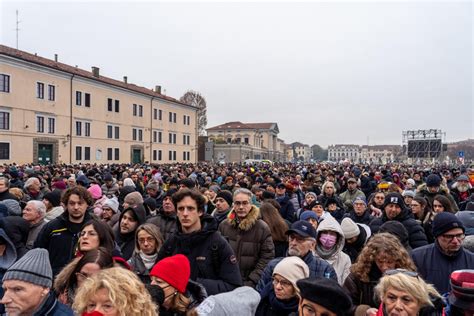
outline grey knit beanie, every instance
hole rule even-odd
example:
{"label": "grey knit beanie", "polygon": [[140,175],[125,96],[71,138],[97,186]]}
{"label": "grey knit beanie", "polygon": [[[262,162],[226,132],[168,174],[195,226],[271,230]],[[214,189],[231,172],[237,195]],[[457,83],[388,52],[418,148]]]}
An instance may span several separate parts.
{"label": "grey knit beanie", "polygon": [[20,206],[19,202],[13,199],[6,199],[0,202],[0,203],[5,205],[7,207],[9,214],[10,215],[14,215],[21,216],[22,214],[22,210]]}
{"label": "grey knit beanie", "polygon": [[20,259],[9,268],[4,275],[2,281],[11,280],[20,280],[40,286],[50,288],[52,287],[52,278],[53,278],[51,265],[49,259],[49,252],[45,249],[37,248],[29,251]]}

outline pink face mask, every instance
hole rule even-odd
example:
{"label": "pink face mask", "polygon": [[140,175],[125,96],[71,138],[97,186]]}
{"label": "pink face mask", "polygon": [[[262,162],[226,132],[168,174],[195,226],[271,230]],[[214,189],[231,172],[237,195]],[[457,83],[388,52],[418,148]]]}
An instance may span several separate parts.
{"label": "pink face mask", "polygon": [[322,233],[319,238],[319,240],[322,246],[326,249],[330,249],[336,244],[337,238],[337,237],[326,233]]}

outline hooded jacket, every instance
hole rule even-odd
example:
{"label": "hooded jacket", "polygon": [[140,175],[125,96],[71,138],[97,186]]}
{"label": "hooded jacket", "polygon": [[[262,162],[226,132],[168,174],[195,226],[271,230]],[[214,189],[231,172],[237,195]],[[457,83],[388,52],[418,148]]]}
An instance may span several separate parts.
{"label": "hooded jacket", "polygon": [[382,217],[373,219],[369,226],[372,232],[372,234],[376,234],[379,230],[381,225],[390,220],[400,221],[405,227],[408,232],[409,236],[409,243],[413,250],[414,249],[428,244],[427,238],[425,234],[422,226],[414,219],[412,214],[410,214],[409,209],[403,208],[399,214],[393,219],[389,219],[384,210]]}
{"label": "hooded jacket", "polygon": [[[135,207],[130,207],[123,211],[120,215],[117,227],[115,230],[115,235],[116,241],[121,250],[122,256],[125,260],[129,260],[132,256],[135,248],[135,233],[137,228],[146,221],[146,212],[142,204]],[[137,221],[137,225],[133,231],[125,234],[122,234],[120,230],[120,224],[124,215],[128,210],[132,212],[134,217]]]}
{"label": "hooded jacket", "polygon": [[208,294],[212,295],[233,290],[235,288],[242,285],[242,280],[236,258],[232,249],[229,244],[221,235],[218,231],[217,221],[210,215],[204,214],[201,218],[201,230],[187,234],[182,232],[181,225],[178,224],[178,231],[166,240],[158,255],[158,261],[164,258],[177,254],[182,254],[189,258],[191,269],[191,274],[190,279],[200,283],[205,287]]}
{"label": "hooded jacket", "polygon": [[73,259],[79,237],[80,230],[83,224],[92,218],[90,214],[86,211],[83,221],[80,223],[74,223],[70,222],[68,213],[66,210],[62,215],[47,223],[40,232],[34,244],[34,248],[44,248],[48,250],[51,264],[54,276],[58,274],[63,267]]}
{"label": "hooded jacket", "polygon": [[326,260],[335,270],[337,275],[338,283],[342,286],[346,277],[349,275],[350,271],[351,262],[350,258],[346,253],[342,252],[345,242],[344,234],[341,227],[337,221],[333,217],[327,216],[319,225],[317,229],[317,235],[319,239],[319,237],[323,231],[330,231],[334,232],[338,235],[336,244],[331,252],[326,252],[319,243],[319,241],[317,242],[316,251],[316,255],[322,259]]}
{"label": "hooded jacket", "polygon": [[260,215],[260,211],[256,206],[252,205],[251,210],[244,219],[240,221],[234,211],[231,211],[230,216],[219,225],[219,232],[227,239],[235,253],[244,285],[255,287],[258,282],[265,267],[271,259],[275,257],[274,245],[269,227],[263,220],[259,219]]}
{"label": "hooded jacket", "polygon": [[26,220],[21,217],[17,216],[7,216],[7,217],[0,219],[0,226],[5,232],[15,247],[17,256],[17,259],[20,259],[28,250],[26,246],[30,225]]}
{"label": "hooded jacket", "polygon": [[455,200],[451,194],[450,195],[449,190],[446,186],[441,185],[438,191],[438,192],[433,193],[429,191],[427,186],[426,183],[425,183],[418,186],[417,191],[417,196],[423,197],[428,200],[429,205],[433,205],[434,197],[437,195],[442,195],[449,199],[454,209],[453,210],[454,213],[458,212],[459,210],[458,206]]}

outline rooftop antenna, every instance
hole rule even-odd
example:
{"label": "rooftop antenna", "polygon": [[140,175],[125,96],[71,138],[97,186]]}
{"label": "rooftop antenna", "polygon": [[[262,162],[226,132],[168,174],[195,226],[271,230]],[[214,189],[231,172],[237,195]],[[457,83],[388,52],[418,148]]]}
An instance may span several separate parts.
{"label": "rooftop antenna", "polygon": [[18,42],[20,28],[19,30],[19,23],[22,21],[19,21],[18,17],[19,13],[17,9],[16,11],[16,30],[15,28],[16,32],[16,49],[18,49]]}

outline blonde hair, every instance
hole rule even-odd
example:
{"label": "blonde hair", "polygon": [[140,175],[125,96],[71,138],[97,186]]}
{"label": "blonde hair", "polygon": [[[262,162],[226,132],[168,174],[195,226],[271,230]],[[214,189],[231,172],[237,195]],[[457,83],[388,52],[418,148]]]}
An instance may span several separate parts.
{"label": "blonde hair", "polygon": [[23,200],[24,196],[24,194],[22,190],[18,188],[14,187],[9,189],[9,193],[10,193],[16,197],[19,201]]}
{"label": "blonde hair", "polygon": [[393,288],[400,291],[404,291],[408,293],[415,298],[415,299],[419,304],[420,308],[427,306],[433,306],[430,297],[439,298],[441,297],[437,291],[431,284],[427,284],[423,279],[405,274],[402,272],[391,275],[386,275],[381,278],[378,284],[375,288],[375,292],[378,297],[382,300],[389,288]]}
{"label": "blonde hair", "polygon": [[86,311],[88,303],[91,297],[95,295],[98,290],[103,289],[108,290],[109,299],[117,310],[120,316],[157,316],[157,307],[152,301],[151,297],[144,285],[133,272],[119,267],[103,270],[85,281],[78,291],[74,299],[73,308],[76,313],[80,315]]}

